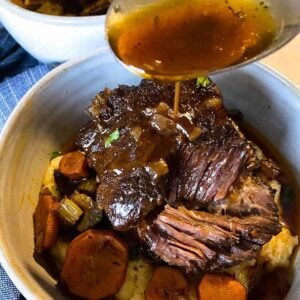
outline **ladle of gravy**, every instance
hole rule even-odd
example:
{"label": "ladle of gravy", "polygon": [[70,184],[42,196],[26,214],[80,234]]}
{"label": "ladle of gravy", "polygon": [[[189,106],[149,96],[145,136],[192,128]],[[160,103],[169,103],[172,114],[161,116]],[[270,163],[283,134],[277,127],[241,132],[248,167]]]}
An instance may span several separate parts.
{"label": "ladle of gravy", "polygon": [[[296,0],[279,1],[235,0],[133,0],[114,0],[107,14],[106,27],[106,34],[109,45],[116,56],[125,66],[142,77],[177,82],[230,69],[258,59],[274,51],[296,35],[299,29],[300,17],[300,1]],[[179,94],[179,84],[176,85],[175,96]],[[175,101],[174,108],[176,116],[178,110],[178,106]]]}

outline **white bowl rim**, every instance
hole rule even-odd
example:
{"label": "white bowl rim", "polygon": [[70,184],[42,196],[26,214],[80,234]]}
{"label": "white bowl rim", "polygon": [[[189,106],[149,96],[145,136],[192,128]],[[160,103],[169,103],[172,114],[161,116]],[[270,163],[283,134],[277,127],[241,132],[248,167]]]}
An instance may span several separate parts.
{"label": "white bowl rim", "polygon": [[[18,103],[6,122],[0,134],[0,153],[2,153],[5,143],[9,138],[9,133],[15,122],[17,122],[18,118],[22,114],[22,110],[26,107],[27,103],[43,86],[47,86],[56,76],[75,66],[80,64],[87,60],[91,59],[95,56],[107,53],[109,47],[103,47],[79,58],[73,59],[55,68],[38,81],[21,99]],[[22,277],[25,277],[15,265],[12,258],[7,252],[6,241],[4,240],[0,230],[0,263],[16,287],[26,299],[39,299],[37,294],[30,288],[29,283],[25,283]],[[274,77],[281,81],[286,88],[290,90],[294,95],[300,99],[300,88],[295,85],[292,81],[277,71],[261,63],[254,63],[256,69]]]}
{"label": "white bowl rim", "polygon": [[[107,47],[103,47],[92,52],[84,56],[77,58],[71,60],[55,68],[48,73],[42,78],[32,87],[28,91],[21,99],[18,103],[5,124],[0,134],[0,153],[2,152],[5,144],[9,139],[9,132],[18,118],[22,114],[22,110],[26,107],[27,103],[33,96],[37,92],[44,86],[51,82],[56,76],[77,65],[81,63],[86,60],[98,55],[105,54],[108,49]],[[0,263],[7,274],[16,287],[20,292],[26,299],[40,299],[38,295],[33,291],[28,282],[25,283],[22,278],[25,277],[15,265],[13,259],[7,251],[6,242],[2,235],[0,229]]]}
{"label": "white bowl rim", "polygon": [[99,25],[100,27],[99,21],[105,18],[105,14],[101,15],[91,16],[60,16],[44,14],[32,11],[21,7],[15,4],[9,0],[0,0],[0,9],[6,9],[15,14],[23,18],[28,18],[34,21],[43,22],[48,22],[52,24],[61,24],[70,25],[74,24],[89,25]]}

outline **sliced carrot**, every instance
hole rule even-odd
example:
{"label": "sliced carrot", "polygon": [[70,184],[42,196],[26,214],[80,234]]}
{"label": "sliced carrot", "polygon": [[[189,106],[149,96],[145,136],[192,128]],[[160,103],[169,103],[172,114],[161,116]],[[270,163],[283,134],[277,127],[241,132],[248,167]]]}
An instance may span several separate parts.
{"label": "sliced carrot", "polygon": [[206,274],[202,279],[198,287],[198,296],[199,300],[210,300],[214,299],[221,300],[247,300],[247,295],[246,288],[239,282],[233,278],[229,276],[220,274]]}
{"label": "sliced carrot", "polygon": [[145,300],[164,300],[189,299],[189,286],[185,278],[179,270],[169,267],[162,266],[157,268],[153,273],[151,278],[148,284],[145,294]]}
{"label": "sliced carrot", "polygon": [[126,275],[128,262],[128,250],[127,246],[113,231],[90,229],[76,237],[70,244],[67,251],[61,275],[62,282],[66,285],[70,292],[75,295],[87,299],[100,299],[112,296],[118,292],[124,283]]}
{"label": "sliced carrot", "polygon": [[88,167],[85,155],[81,152],[80,151],[76,151],[74,152],[70,152],[64,155],[63,156],[60,162],[59,166],[59,170],[62,174],[70,179],[75,180],[77,180],[88,177]]}
{"label": "sliced carrot", "polygon": [[40,193],[39,200],[36,209],[33,216],[34,223],[35,245],[35,250],[39,253],[55,245],[57,240],[59,227],[59,218],[57,214],[58,201],[51,194],[47,193]]}

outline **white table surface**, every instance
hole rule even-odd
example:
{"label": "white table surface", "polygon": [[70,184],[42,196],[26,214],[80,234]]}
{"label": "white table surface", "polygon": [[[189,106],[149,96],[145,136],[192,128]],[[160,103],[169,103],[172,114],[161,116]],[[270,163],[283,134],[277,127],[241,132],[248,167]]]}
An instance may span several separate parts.
{"label": "white table surface", "polygon": [[300,34],[289,43],[281,49],[273,54],[262,60],[262,62],[268,65],[277,70],[288,78],[295,83],[300,87]]}

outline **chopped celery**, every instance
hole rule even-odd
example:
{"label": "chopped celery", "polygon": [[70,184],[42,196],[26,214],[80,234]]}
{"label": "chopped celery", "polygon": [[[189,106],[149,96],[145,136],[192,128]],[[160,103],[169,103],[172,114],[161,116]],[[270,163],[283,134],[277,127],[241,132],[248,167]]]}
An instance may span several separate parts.
{"label": "chopped celery", "polygon": [[62,266],[65,258],[67,249],[69,244],[70,243],[61,239],[58,239],[56,245],[49,249],[49,252],[52,257],[53,257],[58,268],[61,269]]}
{"label": "chopped celery", "polygon": [[77,227],[77,230],[81,232],[86,230],[91,227],[92,227],[101,221],[103,215],[102,210],[101,210],[97,208],[92,208],[90,209],[85,211],[83,217]]}
{"label": "chopped celery", "polygon": [[77,187],[77,189],[81,192],[90,194],[94,194],[95,193],[97,188],[97,184],[95,180],[93,179],[89,179],[80,183]]}
{"label": "chopped celery", "polygon": [[92,198],[86,195],[81,193],[76,192],[71,196],[71,200],[81,208],[81,209],[86,210],[91,209],[93,206],[93,202]]}
{"label": "chopped celery", "polygon": [[58,213],[63,222],[68,225],[75,225],[78,220],[82,214],[83,212],[79,206],[68,198],[64,198],[59,204]]}

